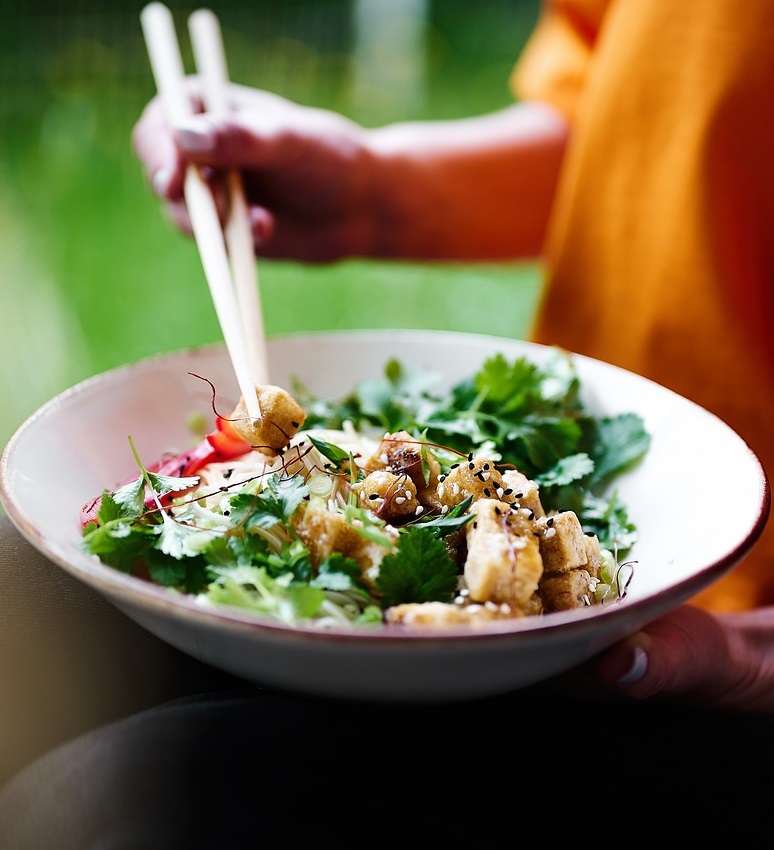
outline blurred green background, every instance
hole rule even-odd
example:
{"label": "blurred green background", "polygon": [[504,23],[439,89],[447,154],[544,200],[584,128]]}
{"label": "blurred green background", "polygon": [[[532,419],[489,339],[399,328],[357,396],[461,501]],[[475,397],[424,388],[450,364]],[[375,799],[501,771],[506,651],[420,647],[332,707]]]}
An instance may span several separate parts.
{"label": "blurred green background", "polygon": [[[130,149],[130,129],[155,89],[138,19],[144,3],[121,1],[46,3],[0,1],[0,293],[0,447],[40,404],[74,383],[109,368],[161,352],[218,340],[220,335],[196,248],[165,220]],[[497,109],[513,101],[507,83],[509,72],[537,16],[538,0],[257,0],[208,4],[219,15],[233,81],[263,87],[308,104],[336,109],[369,126],[402,119],[463,117]],[[458,265],[350,261],[326,266],[260,261],[259,272],[267,335],[332,328],[434,328],[523,337],[536,301],[540,270],[538,263]],[[188,14],[198,6],[171,5],[188,69],[192,69],[186,29]]]}

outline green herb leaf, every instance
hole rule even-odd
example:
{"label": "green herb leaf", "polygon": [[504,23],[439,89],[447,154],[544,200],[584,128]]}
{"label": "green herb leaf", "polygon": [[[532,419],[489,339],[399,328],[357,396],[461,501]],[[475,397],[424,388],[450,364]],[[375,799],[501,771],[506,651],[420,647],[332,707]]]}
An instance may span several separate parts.
{"label": "green herb leaf", "polygon": [[325,457],[330,460],[336,470],[341,470],[343,466],[351,461],[350,453],[331,443],[314,437],[310,434],[308,439],[317,450]]}
{"label": "green herb leaf", "polygon": [[382,609],[401,603],[437,601],[451,602],[458,586],[457,569],[444,544],[432,531],[421,526],[413,526],[400,535],[396,552],[382,558],[376,585],[381,597]]}

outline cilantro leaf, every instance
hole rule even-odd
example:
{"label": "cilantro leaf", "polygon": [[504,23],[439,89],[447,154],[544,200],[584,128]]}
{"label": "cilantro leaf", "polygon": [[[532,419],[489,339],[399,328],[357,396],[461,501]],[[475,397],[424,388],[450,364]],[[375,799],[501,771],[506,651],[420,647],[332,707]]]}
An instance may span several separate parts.
{"label": "cilantro leaf", "polygon": [[277,472],[267,477],[261,490],[258,494],[238,493],[230,499],[231,516],[236,525],[242,525],[247,530],[258,528],[269,529],[279,524],[286,524],[309,493],[309,487],[301,476],[284,477]]}
{"label": "cilantro leaf", "polygon": [[554,466],[542,474],[536,475],[534,479],[540,488],[567,485],[578,481],[591,474],[595,470],[595,465],[591,458],[585,453],[580,453],[568,456],[559,459]]}
{"label": "cilantro leaf", "polygon": [[593,446],[595,461],[595,469],[592,483],[596,485],[601,484],[627,469],[644,457],[650,446],[651,439],[644,427],[641,417],[630,413],[612,417],[603,417],[597,421],[593,434]]}
{"label": "cilantro leaf", "polygon": [[414,526],[401,533],[396,551],[382,558],[376,583],[377,589],[381,596],[381,604],[384,609],[400,603],[435,601],[451,602],[458,586],[458,576],[457,569],[444,544],[432,531],[421,526]]}
{"label": "cilantro leaf", "polygon": [[[144,477],[141,473],[138,478],[122,486],[115,491],[112,496],[115,505],[119,507],[124,514],[129,516],[136,517],[142,514],[145,510],[145,496],[146,482]],[[102,510],[102,504],[99,509]]]}
{"label": "cilantro leaf", "polygon": [[354,559],[344,556],[336,551],[322,562],[317,575],[310,583],[313,586],[329,590],[346,591],[362,585],[360,565]]}

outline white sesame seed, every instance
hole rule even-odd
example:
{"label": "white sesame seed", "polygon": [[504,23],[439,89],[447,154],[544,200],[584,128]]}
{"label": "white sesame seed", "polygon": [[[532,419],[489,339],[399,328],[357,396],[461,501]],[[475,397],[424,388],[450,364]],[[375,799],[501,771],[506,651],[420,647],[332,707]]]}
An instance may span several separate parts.
{"label": "white sesame seed", "polygon": [[415,510],[415,515],[419,515],[423,513],[424,509],[423,505],[418,505],[416,509]]}
{"label": "white sesame seed", "polygon": [[443,505],[441,509],[441,514],[443,514],[447,513],[449,508],[448,505]]}
{"label": "white sesame seed", "polygon": [[396,504],[402,505],[406,500],[404,497],[400,496],[394,498],[394,500]]}
{"label": "white sesame seed", "polygon": [[445,491],[445,489],[443,485],[439,485],[437,489],[437,491],[438,497],[442,499]]}
{"label": "white sesame seed", "polygon": [[550,528],[546,528],[543,533],[543,537],[546,539],[553,537],[556,533],[556,529],[552,527]]}
{"label": "white sesame seed", "polygon": [[452,491],[454,496],[455,496],[459,495],[460,491],[460,487],[458,483],[454,483]]}
{"label": "white sesame seed", "polygon": [[499,487],[496,489],[496,493],[498,497],[498,499],[502,499],[502,497],[504,493],[503,488]]}
{"label": "white sesame seed", "polygon": [[488,472],[483,472],[479,475],[482,481],[487,481],[491,476],[492,475]]}
{"label": "white sesame seed", "polygon": [[484,604],[487,610],[494,612],[496,612],[499,610],[497,604],[490,600],[487,600]]}
{"label": "white sesame seed", "polygon": [[389,461],[387,453],[382,453],[379,458],[379,460],[382,464],[387,465]]}
{"label": "white sesame seed", "polygon": [[412,500],[413,496],[412,492],[408,489],[404,490],[405,498],[408,501]]}

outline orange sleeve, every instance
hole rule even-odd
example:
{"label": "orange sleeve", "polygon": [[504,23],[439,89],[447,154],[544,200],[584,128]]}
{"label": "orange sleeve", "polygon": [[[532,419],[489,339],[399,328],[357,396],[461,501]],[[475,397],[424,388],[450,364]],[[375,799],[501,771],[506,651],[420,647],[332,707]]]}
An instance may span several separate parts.
{"label": "orange sleeve", "polygon": [[606,9],[612,0],[544,0],[539,19],[511,75],[510,86],[515,96],[521,100],[537,100],[549,103],[569,118],[574,118],[593,56],[594,47]]}

